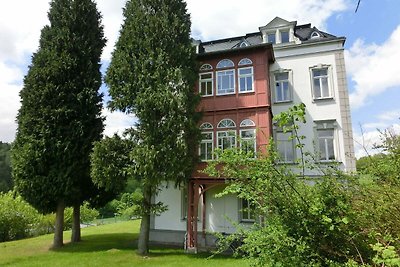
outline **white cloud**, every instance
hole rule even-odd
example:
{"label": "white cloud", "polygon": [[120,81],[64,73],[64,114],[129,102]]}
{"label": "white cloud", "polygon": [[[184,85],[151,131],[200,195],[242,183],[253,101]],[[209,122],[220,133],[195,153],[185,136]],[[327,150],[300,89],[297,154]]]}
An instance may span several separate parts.
{"label": "white cloud", "polygon": [[298,24],[305,23],[311,23],[315,26],[321,29],[326,29],[326,20],[335,13],[347,9],[346,0],[326,0],[322,1],[306,0],[286,0],[276,1],[254,0],[245,4],[241,1],[223,0],[213,1],[215,0],[205,0],[201,1],[195,0],[187,0],[188,11],[191,13],[192,23],[192,32],[195,38],[199,38],[205,41],[213,39],[237,36],[258,31],[258,27],[266,25],[270,21],[276,16],[280,17],[287,20],[298,20]]}
{"label": "white cloud", "polygon": [[397,110],[392,110],[383,112],[375,116],[375,118],[379,122],[371,122],[360,125],[358,129],[356,127],[353,132],[355,148],[355,154],[357,158],[364,156],[368,154],[372,155],[380,152],[380,150],[374,149],[373,150],[373,146],[381,144],[381,131],[385,131],[387,129],[393,129],[394,133],[400,134],[400,123],[399,119],[400,115],[400,109],[395,109]]}
{"label": "white cloud", "polygon": [[352,108],[358,108],[370,102],[372,97],[382,93],[389,89],[400,86],[400,64],[400,24],[392,33],[388,40],[384,43],[380,45],[374,44],[365,44],[361,39],[357,40],[349,50],[345,51],[346,60],[348,73],[355,84],[355,88],[354,92],[350,94],[350,100]]}
{"label": "white cloud", "polygon": [[103,109],[102,114],[104,116],[106,116],[105,125],[105,129],[104,134],[107,136],[111,136],[115,134],[121,135],[124,131],[126,129],[132,126],[133,126],[137,119],[135,116],[126,114],[121,112],[111,112],[107,109]]}

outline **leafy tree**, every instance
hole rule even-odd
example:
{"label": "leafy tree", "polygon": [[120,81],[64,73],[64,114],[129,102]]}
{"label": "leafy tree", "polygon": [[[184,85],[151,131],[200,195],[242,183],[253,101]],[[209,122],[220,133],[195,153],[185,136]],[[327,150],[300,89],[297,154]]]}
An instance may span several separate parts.
{"label": "leafy tree", "polygon": [[11,145],[7,143],[4,143],[0,141],[0,193],[2,192],[6,192],[12,189],[13,185],[13,182],[11,174],[10,157],[10,153]]}
{"label": "leafy tree", "polygon": [[138,254],[148,254],[148,249],[150,214],[155,208],[151,203],[151,196],[157,193],[157,189],[163,181],[171,181],[178,183],[190,177],[195,161],[195,148],[197,141],[197,120],[198,116],[195,110],[199,100],[193,90],[197,75],[197,69],[194,50],[191,43],[190,34],[190,17],[187,13],[185,1],[180,0],[129,0],[124,9],[124,20],[109,69],[107,71],[105,80],[109,87],[109,91],[112,98],[109,104],[111,109],[135,114],[138,118],[138,123],[128,131],[126,137],[135,143],[135,147],[129,153],[131,165],[128,172],[134,177],[141,181],[143,192],[142,219],[138,250]]}
{"label": "leafy tree", "polygon": [[95,188],[90,179],[90,161],[89,157],[94,141],[101,138],[103,127],[103,118],[101,117],[102,97],[98,92],[101,83],[100,58],[105,42],[101,20],[101,16],[92,0],[53,0],[50,4],[49,18],[50,24],[42,29],[38,51],[32,55],[32,63],[24,80],[24,86],[21,92],[22,105],[17,116],[18,130],[12,153],[13,174],[18,192],[33,206],[43,213],[56,212],[56,221],[53,248],[63,246],[63,227],[64,207],[74,206],[74,225],[72,241],[80,240],[79,213],[79,206],[86,199],[94,197],[92,192]]}

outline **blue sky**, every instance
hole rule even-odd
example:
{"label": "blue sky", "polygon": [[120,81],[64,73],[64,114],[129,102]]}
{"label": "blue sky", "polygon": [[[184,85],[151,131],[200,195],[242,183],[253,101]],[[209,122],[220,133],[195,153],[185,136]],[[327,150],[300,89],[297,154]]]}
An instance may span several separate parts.
{"label": "blue sky", "polygon": [[[318,28],[338,36],[345,36],[347,40],[345,46],[345,56],[348,75],[348,85],[351,101],[353,127],[356,143],[364,142],[368,149],[374,143],[379,141],[379,134],[376,129],[384,129],[391,126],[400,133],[400,17],[397,13],[400,9],[400,0],[386,0],[374,1],[362,0],[357,13],[355,11],[357,0],[250,0],[245,2],[236,0],[187,0],[188,10],[192,18],[192,33],[193,37],[204,41],[221,38],[243,35],[250,32],[256,32],[259,26],[265,25],[276,16],[290,21],[297,20],[299,24],[311,23]],[[32,53],[37,49],[41,29],[47,22],[48,0],[15,0],[0,2],[0,141],[10,142],[14,139],[16,130],[15,117],[20,106],[18,93],[23,84],[23,78],[26,73]],[[103,55],[103,65],[107,66],[122,20],[122,10],[125,0],[97,0],[99,10],[103,15],[106,36],[109,41]],[[111,113],[105,108],[104,113],[107,117],[106,135],[123,129],[132,123],[133,118],[120,113]],[[362,149],[358,145],[355,152],[359,157],[363,154]],[[363,128],[365,138],[361,137],[360,124]]]}

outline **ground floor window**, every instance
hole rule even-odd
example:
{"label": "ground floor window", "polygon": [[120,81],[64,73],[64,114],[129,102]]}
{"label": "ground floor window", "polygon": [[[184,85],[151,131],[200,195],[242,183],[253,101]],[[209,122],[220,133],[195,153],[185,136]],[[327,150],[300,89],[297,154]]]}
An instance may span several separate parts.
{"label": "ground floor window", "polygon": [[255,221],[255,217],[254,208],[247,199],[239,199],[240,201],[240,220],[243,222],[253,222]]}

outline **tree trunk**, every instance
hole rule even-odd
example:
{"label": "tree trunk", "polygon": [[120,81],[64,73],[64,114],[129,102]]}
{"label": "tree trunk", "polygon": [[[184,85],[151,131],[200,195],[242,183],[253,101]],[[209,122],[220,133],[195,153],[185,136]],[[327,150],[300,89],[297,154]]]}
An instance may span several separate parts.
{"label": "tree trunk", "polygon": [[71,241],[72,243],[81,241],[81,237],[80,218],[80,206],[79,204],[75,204],[73,207],[73,215],[72,230]]}
{"label": "tree trunk", "polygon": [[147,255],[149,252],[149,237],[150,223],[151,201],[152,193],[151,186],[145,186],[143,189],[143,198],[144,214],[142,214],[140,233],[138,243],[138,254],[141,255]]}
{"label": "tree trunk", "polygon": [[63,246],[63,232],[64,220],[64,216],[65,202],[62,200],[60,200],[57,205],[56,216],[55,227],[54,238],[52,248],[54,249],[59,248]]}

